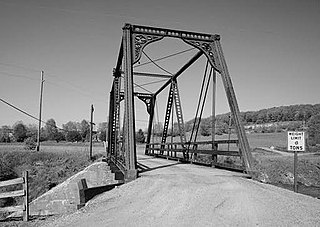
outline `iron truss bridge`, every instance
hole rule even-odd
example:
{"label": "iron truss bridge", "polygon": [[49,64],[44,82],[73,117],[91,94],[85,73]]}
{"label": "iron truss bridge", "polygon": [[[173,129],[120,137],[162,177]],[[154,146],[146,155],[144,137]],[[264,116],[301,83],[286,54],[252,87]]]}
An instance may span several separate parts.
{"label": "iron truss bridge", "polygon": [[[241,121],[239,108],[220,42],[220,36],[216,34],[209,34],[129,24],[125,24],[117,61],[113,73],[113,81],[110,93],[108,128],[107,138],[108,144],[107,152],[109,161],[123,172],[126,182],[136,179],[138,175],[135,118],[135,107],[134,96],[144,103],[149,117],[146,143],[145,154],[160,157],[172,158],[189,162],[200,162],[205,159],[205,163],[209,165],[226,167],[240,170],[250,173],[252,169],[252,156],[248,141]],[[191,135],[186,134],[185,126],[178,84],[178,78],[202,56],[206,57],[207,62],[204,75],[198,104],[195,119]],[[148,56],[143,50],[148,46],[165,38],[174,38],[179,39],[197,51],[176,73],[169,73]],[[230,129],[231,121],[238,139],[232,139],[218,140],[215,137],[215,91],[217,74],[220,75],[230,110]],[[209,85],[212,79],[213,88],[212,129],[212,141],[196,141]],[[166,89],[169,89],[165,111],[164,122],[161,133],[161,142],[156,143],[152,141],[155,126],[154,122],[157,97]],[[135,77],[151,77],[165,79],[162,84],[155,92],[138,92],[135,88],[144,88],[135,83]],[[153,64],[167,73],[163,74],[133,71],[144,54]],[[172,141],[167,142],[170,131],[170,118],[172,123],[174,112],[176,116],[176,123],[180,142]],[[124,117],[119,117],[121,112]],[[233,158],[238,158],[237,163]]]}

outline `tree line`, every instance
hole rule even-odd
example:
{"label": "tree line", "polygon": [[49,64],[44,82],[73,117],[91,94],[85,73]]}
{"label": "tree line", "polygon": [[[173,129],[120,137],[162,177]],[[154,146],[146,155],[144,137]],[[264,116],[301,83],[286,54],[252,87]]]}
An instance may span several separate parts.
{"label": "tree line", "polygon": [[[307,130],[309,139],[308,141],[309,145],[320,144],[320,104],[310,105],[312,104],[304,104],[302,105],[295,105],[275,107],[264,109],[257,111],[251,111],[241,112],[240,116],[242,123],[246,126],[251,126],[260,125],[261,127],[254,128],[253,132],[277,132],[286,131]],[[215,134],[226,134],[233,130],[233,121],[230,113],[216,115],[215,122]],[[199,133],[203,136],[208,136],[212,134],[212,124],[213,118],[211,117],[201,119],[201,122],[199,128]],[[194,123],[198,123],[200,119],[193,119],[185,123],[185,128],[186,132],[192,131]],[[264,125],[270,123],[268,127]]]}
{"label": "tree line", "polygon": [[[275,107],[256,111],[248,111],[240,113],[241,120],[244,125],[262,125],[268,123],[274,123],[289,122],[286,124],[279,124],[279,127],[270,126],[266,127],[260,127],[258,132],[270,132],[294,130],[302,130],[304,126],[308,128],[309,137],[309,141],[314,144],[320,144],[320,104],[310,105],[312,104],[305,104],[303,105],[296,105]],[[41,141],[53,140],[57,142],[63,141],[76,142],[84,142],[89,140],[90,123],[84,119],[80,122],[70,121],[62,125],[62,129],[58,128],[54,119],[49,119],[41,130]],[[13,141],[22,142],[29,138],[36,140],[38,131],[37,125],[30,125],[26,126],[23,122],[17,122],[12,127],[3,125],[0,129],[0,142],[11,142]],[[198,134],[204,136],[210,136],[212,133],[212,124],[213,118],[211,117],[200,119],[193,119],[185,123],[185,131],[190,132],[193,130],[198,130]],[[230,113],[226,113],[215,116],[215,134],[225,134],[230,132],[233,127],[233,122]],[[97,135],[100,141],[106,141],[107,122],[98,124]],[[153,128],[153,135],[162,136],[163,126],[161,123],[156,123]],[[174,123],[173,127],[168,129],[168,136],[179,136],[178,124]],[[140,128],[136,135],[139,141],[143,143],[145,139],[143,131]],[[201,124],[198,126],[199,120]]]}
{"label": "tree line", "polygon": [[[40,133],[40,141],[54,141],[58,142],[62,141],[75,142],[84,142],[89,141],[90,129],[90,124],[87,120],[83,120],[80,122],[73,121],[69,121],[61,126],[63,128],[58,128],[55,120],[51,118],[52,119],[47,120],[43,127],[41,128]],[[0,142],[6,142],[4,143],[15,142],[24,142],[28,139],[36,142],[38,135],[38,126],[34,124],[25,125],[22,121],[17,121],[12,127],[5,125],[0,128]],[[98,128],[96,133],[100,141],[105,141],[106,139],[107,123],[99,123]]]}

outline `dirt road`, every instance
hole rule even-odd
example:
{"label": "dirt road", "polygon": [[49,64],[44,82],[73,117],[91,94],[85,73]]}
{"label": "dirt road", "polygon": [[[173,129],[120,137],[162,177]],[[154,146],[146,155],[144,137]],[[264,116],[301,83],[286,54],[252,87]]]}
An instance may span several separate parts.
{"label": "dirt road", "polygon": [[241,174],[218,169],[181,163],[140,155],[138,163],[146,169],[138,179],[113,190],[105,193],[93,200],[83,209],[73,214],[61,217],[44,226],[148,226],[320,226],[320,200],[299,194],[270,185],[263,184],[246,178]]}

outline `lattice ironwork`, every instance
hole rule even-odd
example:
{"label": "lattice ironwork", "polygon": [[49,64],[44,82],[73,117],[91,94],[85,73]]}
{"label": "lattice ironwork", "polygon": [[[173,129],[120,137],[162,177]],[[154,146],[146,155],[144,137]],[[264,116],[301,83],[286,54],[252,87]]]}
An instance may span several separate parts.
{"label": "lattice ironwork", "polygon": [[133,25],[127,25],[125,26],[130,26],[132,29],[134,44],[135,45],[134,50],[134,63],[138,62],[141,57],[143,49],[149,44],[153,42],[158,41],[166,37],[170,37],[182,39],[183,41],[196,48],[204,52],[217,71],[221,72],[221,67],[218,60],[217,62],[218,56],[213,44],[215,40],[220,40],[220,35],[215,35],[176,30],[159,28],[145,26]]}

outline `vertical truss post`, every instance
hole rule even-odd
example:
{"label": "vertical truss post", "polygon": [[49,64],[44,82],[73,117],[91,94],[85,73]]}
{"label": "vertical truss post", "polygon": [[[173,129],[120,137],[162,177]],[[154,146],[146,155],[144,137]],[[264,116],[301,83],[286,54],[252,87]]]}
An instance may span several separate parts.
{"label": "vertical truss post", "polygon": [[145,154],[148,154],[149,153],[148,149],[150,145],[149,146],[151,139],[152,129],[154,114],[154,110],[156,98],[155,94],[151,99],[150,108],[149,118],[148,129],[147,135],[146,146]]}
{"label": "vertical truss post", "polygon": [[113,140],[114,146],[114,156],[117,158],[119,154],[119,139],[120,121],[120,98],[121,76],[120,72],[115,71],[114,76],[114,113],[113,111],[114,117],[114,136]]}
{"label": "vertical truss post", "polygon": [[[212,150],[217,150],[215,143],[215,136],[216,118],[216,111],[215,107],[216,99],[216,72],[213,68],[212,80],[213,78],[213,82],[212,99],[212,133]],[[217,160],[217,155],[212,155],[212,163],[215,163]]]}
{"label": "vertical truss post", "polygon": [[119,124],[120,108],[120,76],[119,72],[114,71],[114,78],[111,92],[110,93],[109,113],[108,132],[108,157],[110,158],[112,154],[113,156],[117,157],[118,149],[118,139],[120,123]]}
{"label": "vertical truss post", "polygon": [[[186,142],[186,138],[185,134],[183,116],[181,104],[178,87],[176,78],[175,80],[174,78],[171,83],[167,104],[165,119],[163,132],[162,139],[161,143],[163,144],[166,143],[167,133],[169,125],[170,117],[172,111],[171,111],[173,103],[175,104],[176,109],[176,113],[179,131],[181,143],[182,143],[182,148]],[[183,155],[186,160],[187,158],[185,152],[183,152]],[[164,145],[161,145],[161,148],[164,148]],[[163,151],[161,151],[162,155]]]}
{"label": "vertical truss post", "polygon": [[180,98],[178,87],[177,80],[173,80],[173,96],[176,109],[176,113],[179,130],[180,137],[181,141],[181,143],[185,144],[186,142],[185,130],[184,126],[183,113]]}
{"label": "vertical truss post", "polygon": [[222,49],[220,42],[220,37],[216,36],[214,41],[215,47],[217,51],[217,56],[221,66],[221,75],[229,105],[231,112],[232,112],[239,141],[239,148],[242,160],[245,167],[246,172],[251,172],[252,168],[252,156],[247,138],[245,134],[245,131],[240,119],[240,113],[238,105],[233,87],[232,82],[230,77],[225,59],[223,54]]}
{"label": "vertical truss post", "polygon": [[108,137],[107,141],[108,143],[108,147],[107,154],[108,158],[111,158],[111,156],[114,150],[113,137],[114,133],[113,128],[114,130],[114,124],[113,126],[114,120],[114,87],[112,87],[112,89],[110,93],[109,102],[109,111],[108,128]]}
{"label": "vertical truss post", "polygon": [[[165,115],[164,126],[162,134],[161,144],[162,144],[166,143],[167,135],[169,124],[171,112],[173,101],[173,94],[174,96],[173,87],[173,83],[172,81],[170,88],[168,96],[167,104],[166,109]],[[164,147],[164,145],[161,145],[162,150]],[[160,151],[161,155],[163,152],[164,151]]]}
{"label": "vertical truss post", "polygon": [[134,107],[133,72],[133,54],[132,31],[132,26],[127,23],[123,29],[123,42],[124,64],[124,104],[125,112],[124,119],[125,117],[124,134],[125,139],[124,144],[126,164],[126,173],[125,175],[126,181],[134,180],[137,176],[136,161],[136,155],[135,132],[135,122]]}

